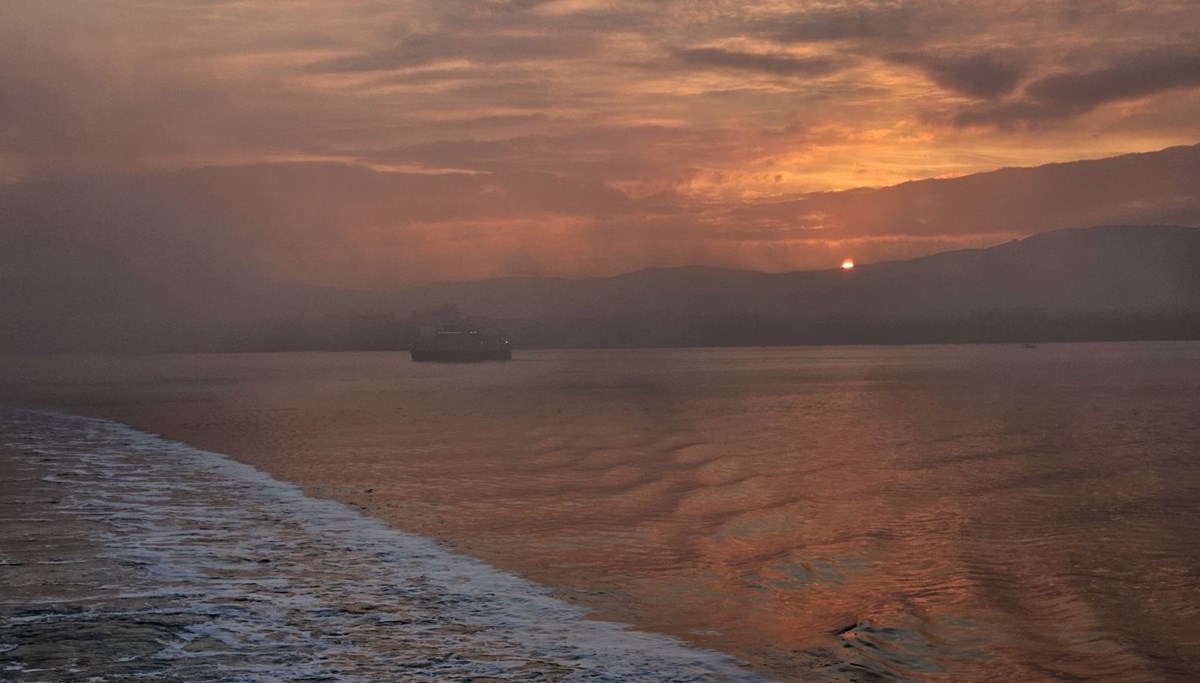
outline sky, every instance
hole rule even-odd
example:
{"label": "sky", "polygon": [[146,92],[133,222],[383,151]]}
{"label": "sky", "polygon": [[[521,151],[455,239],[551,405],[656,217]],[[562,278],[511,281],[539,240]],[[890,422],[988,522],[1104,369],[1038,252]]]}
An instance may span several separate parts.
{"label": "sky", "polygon": [[[174,178],[220,207],[221,229],[195,227],[194,215],[155,215],[162,229],[208,244],[216,233],[273,276],[341,286],[384,288],[413,282],[512,275],[598,275],[651,266],[696,263],[775,270],[836,267],[845,256],[877,260],[1002,241],[1031,232],[1031,225],[968,227],[944,210],[937,225],[918,232],[879,218],[868,236],[854,230],[870,204],[845,215],[810,208],[829,193],[1200,143],[1200,8],[1196,0],[880,0],[870,1],[604,0],[6,0],[0,4],[0,184],[79,182],[78,178]],[[250,173],[246,192],[236,192],[195,169]]]}

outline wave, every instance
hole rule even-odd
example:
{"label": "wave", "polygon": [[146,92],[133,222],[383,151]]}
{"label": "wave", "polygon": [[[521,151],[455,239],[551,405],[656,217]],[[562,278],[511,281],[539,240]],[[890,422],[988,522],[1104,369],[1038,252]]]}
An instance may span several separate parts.
{"label": "wave", "polygon": [[0,443],[30,477],[31,486],[0,489],[51,493],[55,500],[7,501],[22,529],[53,527],[57,539],[39,553],[10,547],[0,563],[11,574],[24,565],[24,581],[36,583],[47,571],[74,578],[0,603],[0,675],[22,680],[85,680],[99,676],[197,681],[335,680],[340,681],[761,681],[728,656],[622,625],[587,619],[585,609],[552,597],[548,589],[449,550],[430,539],[398,531],[339,502],[310,498],[297,486],[273,478],[250,466],[111,421],[33,410],[0,408]]}

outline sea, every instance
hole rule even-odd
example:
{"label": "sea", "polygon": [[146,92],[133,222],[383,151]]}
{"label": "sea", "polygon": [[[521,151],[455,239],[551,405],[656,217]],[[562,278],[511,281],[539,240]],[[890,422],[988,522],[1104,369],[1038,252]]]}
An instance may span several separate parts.
{"label": "sea", "polygon": [[0,447],[6,454],[0,502],[0,680],[373,681],[1195,681],[1200,675],[1200,342],[1015,345],[516,351],[510,363],[418,364],[399,352],[0,358]]}

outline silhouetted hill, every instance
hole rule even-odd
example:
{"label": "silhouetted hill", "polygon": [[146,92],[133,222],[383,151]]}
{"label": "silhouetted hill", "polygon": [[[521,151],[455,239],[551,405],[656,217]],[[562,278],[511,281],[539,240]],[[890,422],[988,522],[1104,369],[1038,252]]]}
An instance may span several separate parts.
{"label": "silhouetted hill", "polygon": [[1174,226],[1108,226],[1046,233],[984,249],[947,252],[911,260],[862,265],[852,271],[830,270],[774,274],[698,267],[644,270],[614,277],[575,280],[524,278],[424,286],[396,295],[394,306],[404,311],[448,306],[477,321],[509,331],[520,346],[656,346],[851,343],[888,343],[1120,339],[1200,338],[1200,229]]}
{"label": "silhouetted hill", "polygon": [[851,279],[836,300],[866,315],[898,317],[961,314],[980,308],[1040,307],[1057,314],[1109,311],[1169,312],[1194,311],[1200,304],[1200,229],[1182,227],[1115,226],[1049,232],[986,249],[942,253],[903,262],[875,264],[855,269]]}
{"label": "silhouetted hill", "polygon": [[[115,301],[80,297],[67,285],[45,310],[14,299],[4,303],[6,319],[33,321],[25,328],[10,327],[3,346],[17,351],[100,350],[149,351],[178,350],[382,350],[407,348],[421,328],[461,319],[509,333],[517,347],[677,346],[1200,338],[1200,228],[1169,226],[1111,226],[1050,232],[984,249],[947,252],[910,260],[861,265],[850,272],[839,269],[775,274],[705,267],[655,268],[602,279],[516,278],[428,285],[390,294],[281,284],[221,270],[222,280],[206,292],[146,288],[134,276],[105,284],[105,291],[120,293]],[[191,307],[178,312],[180,301]]]}
{"label": "silhouetted hill", "polygon": [[[805,216],[823,215],[840,238],[874,237],[920,242],[929,236],[1039,234],[986,249],[946,252],[911,260],[859,265],[858,269],[770,273],[699,266],[644,269],[618,276],[577,279],[528,277],[426,285],[399,291],[364,291],[306,285],[288,279],[302,273],[349,272],[377,267],[370,248],[378,240],[412,246],[410,262],[420,261],[423,233],[413,230],[355,236],[361,226],[485,217],[484,206],[447,204],[435,190],[444,183],[475,188],[516,216],[529,207],[504,204],[521,197],[569,194],[594,212],[624,206],[616,195],[539,176],[490,194],[479,178],[414,177],[334,164],[274,164],[237,168],[210,168],[140,176],[94,176],[0,185],[0,351],[275,349],[341,349],[402,347],[415,332],[415,313],[448,305],[507,329],[518,344],[552,346],[759,344],[984,340],[1018,334],[1049,338],[1197,337],[1188,321],[1200,302],[1200,230],[1147,225],[1156,220],[1200,221],[1200,145],[1104,159],[907,183],[895,187],[809,195],[800,199],[740,207],[732,216],[791,226],[803,233]],[[1130,223],[1121,227],[1048,230],[1114,218]],[[486,245],[458,245],[465,256],[485,251]],[[643,255],[626,247],[614,253]]]}
{"label": "silhouetted hill", "polygon": [[573,280],[525,278],[423,286],[397,295],[397,305],[413,309],[451,303],[469,314],[508,318],[535,317],[567,317],[620,313],[654,313],[796,317],[840,316],[893,319],[958,316],[983,308],[1043,308],[1059,314],[1120,310],[1130,312],[1179,312],[1200,310],[1200,229],[1171,226],[1114,226],[1049,232],[986,249],[947,252],[911,260],[861,265],[848,273],[842,269],[774,274],[698,267],[644,270],[614,277]]}
{"label": "silhouetted hill", "polygon": [[1150,152],[1022,168],[1006,168],[959,177],[917,180],[889,187],[820,193],[752,210],[776,215],[787,206],[799,213],[817,216],[822,223],[855,235],[933,236],[938,234],[1005,233],[1035,234],[1055,230],[1105,225],[1196,225],[1200,219],[1200,146],[1181,146]]}

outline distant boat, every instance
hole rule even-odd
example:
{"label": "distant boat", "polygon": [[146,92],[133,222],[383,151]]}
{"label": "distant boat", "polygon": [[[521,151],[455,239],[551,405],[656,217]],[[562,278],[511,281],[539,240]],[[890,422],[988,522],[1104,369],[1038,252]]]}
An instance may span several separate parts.
{"label": "distant boat", "polygon": [[412,361],[443,362],[463,362],[504,361],[511,360],[512,356],[508,340],[504,335],[485,333],[475,329],[450,327],[444,327],[431,336],[420,339],[413,346],[410,352]]}
{"label": "distant boat", "polygon": [[1036,348],[1038,347],[1034,344],[1030,343],[1024,343],[1021,348],[1030,349]]}

